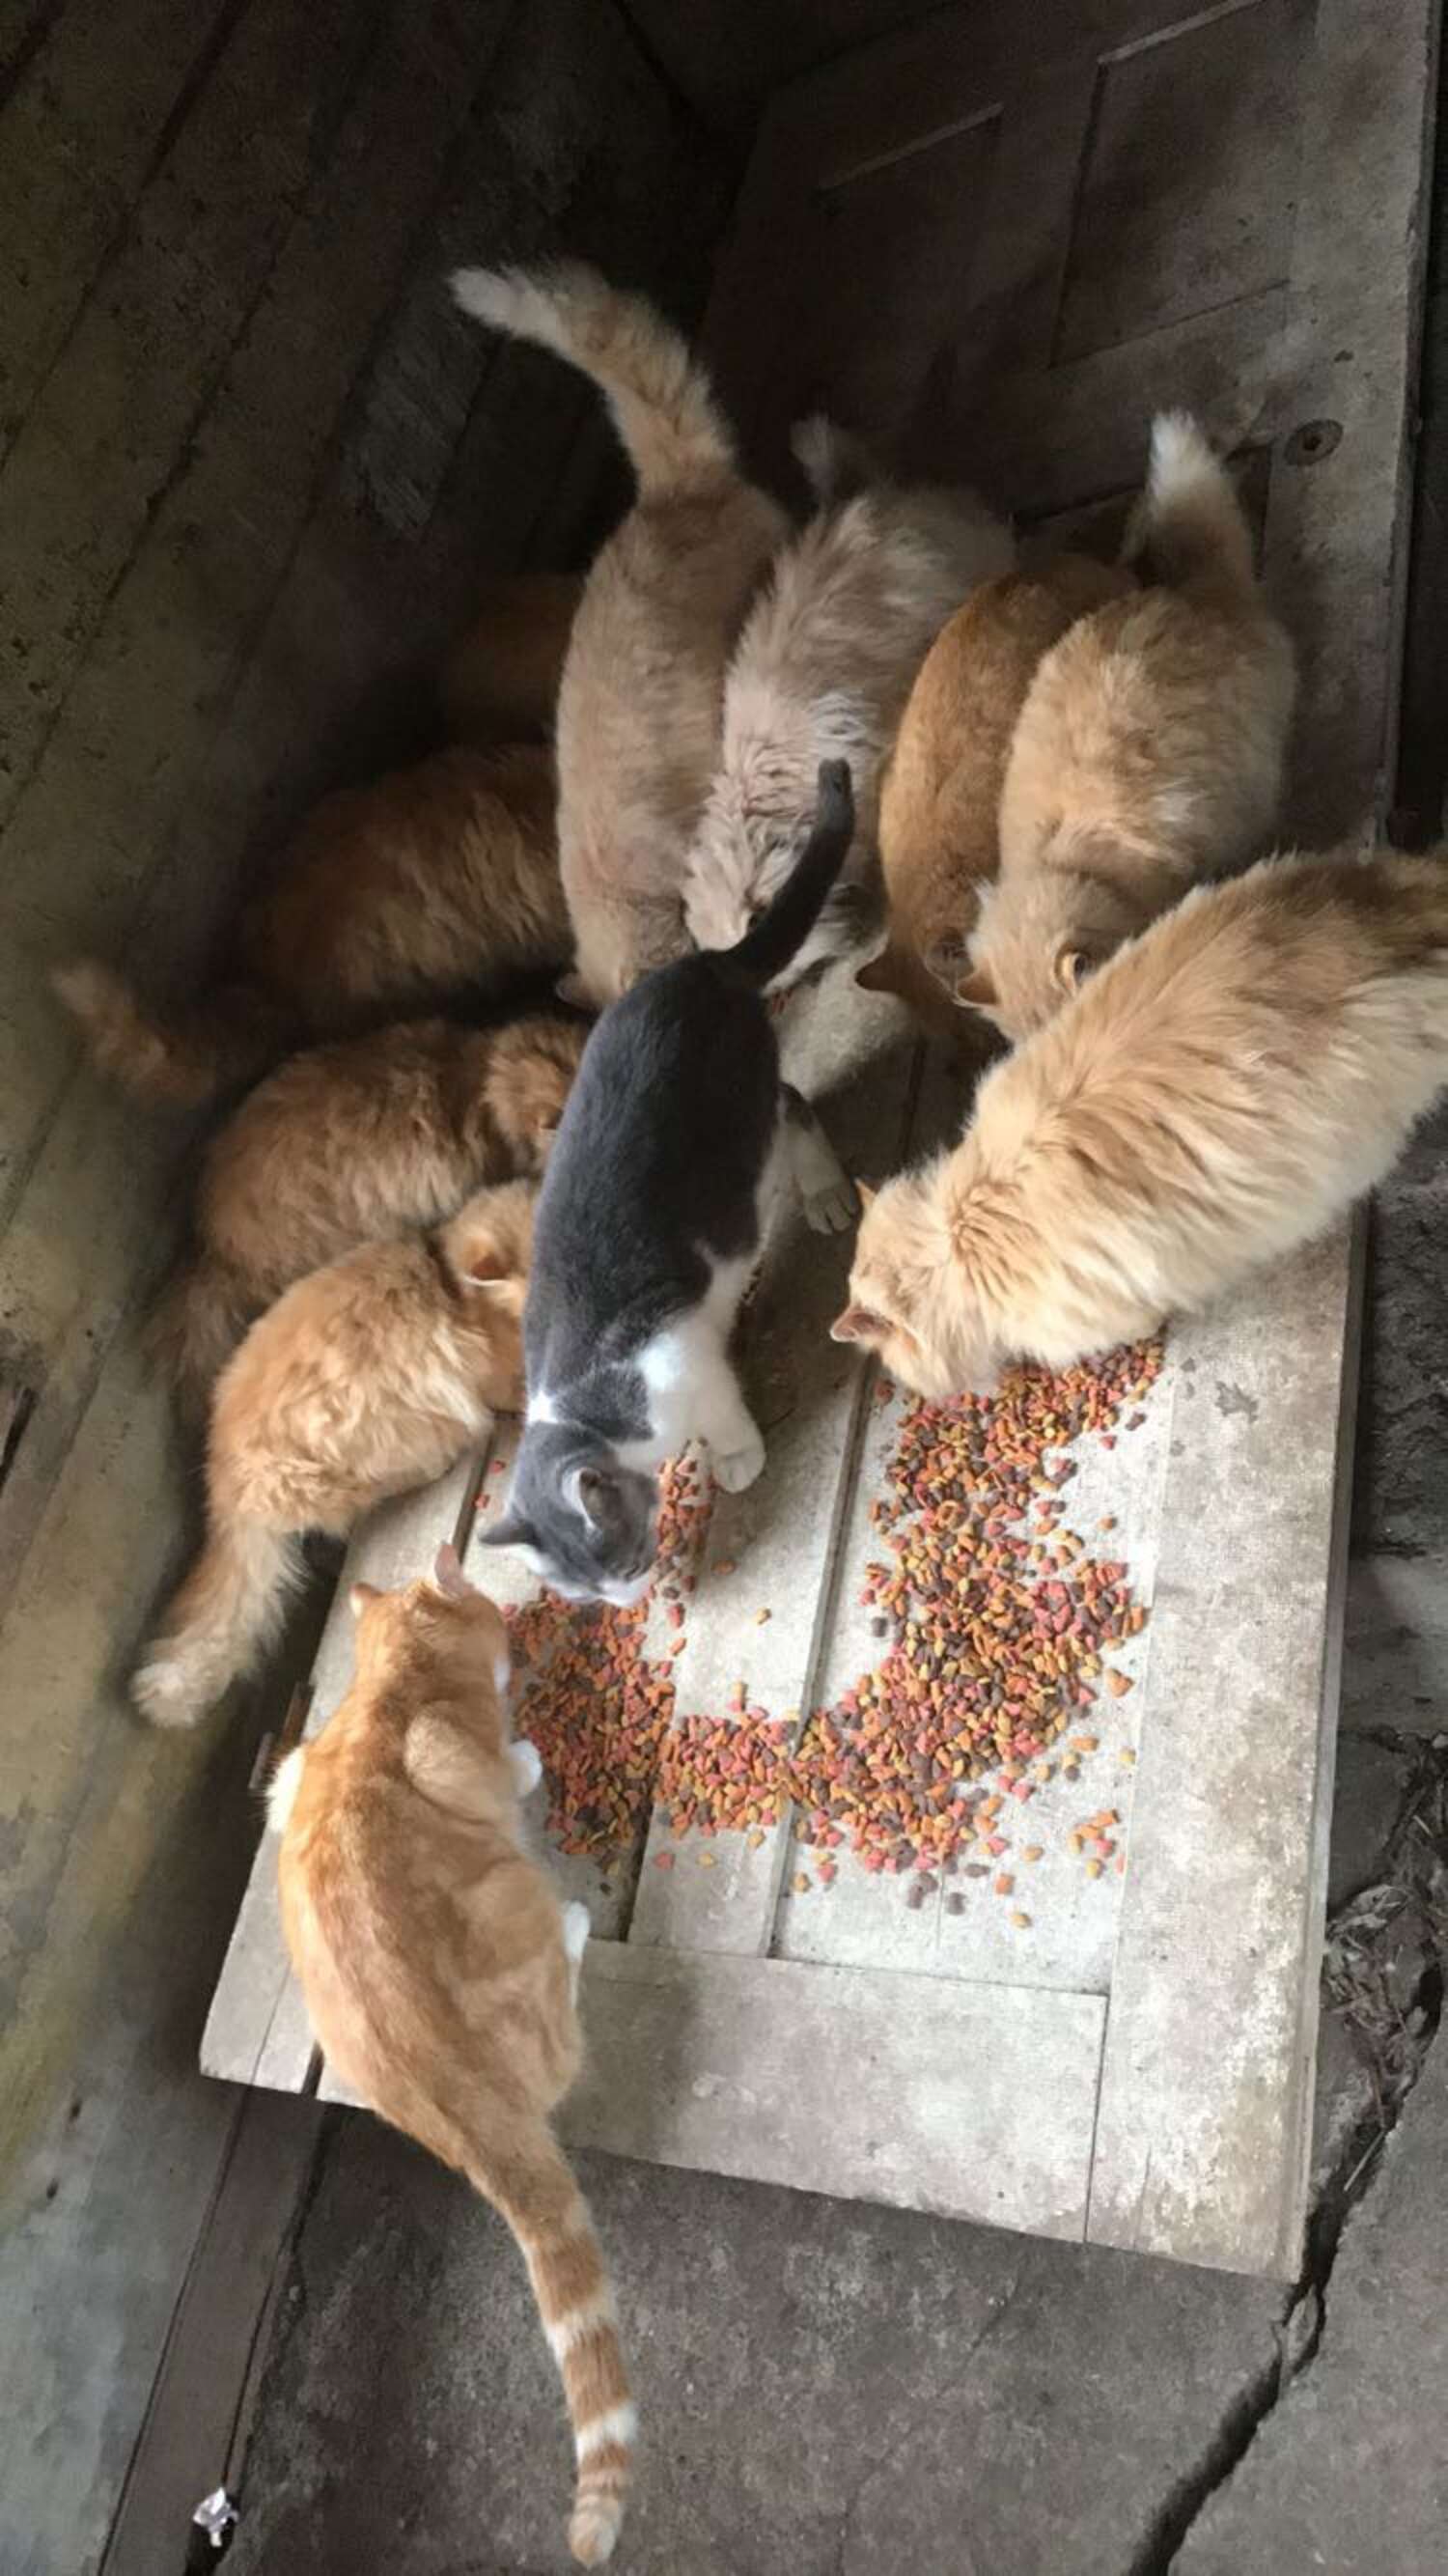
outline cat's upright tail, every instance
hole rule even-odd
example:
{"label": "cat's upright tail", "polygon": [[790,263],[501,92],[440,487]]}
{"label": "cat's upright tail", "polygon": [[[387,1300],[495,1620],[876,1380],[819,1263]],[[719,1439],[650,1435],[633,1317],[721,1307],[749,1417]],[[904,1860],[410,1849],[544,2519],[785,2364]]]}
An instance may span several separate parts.
{"label": "cat's upright tail", "polygon": [[615,288],[584,263],[564,262],[536,269],[461,269],[451,279],[453,295],[464,310],[497,329],[548,347],[592,378],[606,397],[645,500],[662,500],[711,484],[736,470],[735,441],[715,402],[708,376],[682,339],[646,299]]}
{"label": "cat's upright tail", "polygon": [[578,2474],[568,2538],[574,2559],[585,2566],[602,2565],[611,2555],[622,2523],[625,2495],[631,2479],[637,2424],[619,2344],[612,2288],[585,2201],[552,2131],[540,2123],[521,2134],[506,2155],[491,2145],[464,2164],[469,2180],[504,2216],[524,2254],[544,2331],[562,2378],[574,2435]]}
{"label": "cat's upright tail", "polygon": [[79,1025],[96,1069],[138,1098],[160,1105],[194,1108],[250,1083],[285,1051],[289,1032],[277,1007],[261,989],[243,984],[214,987],[200,1003],[163,1017],[147,1008],[123,975],[101,961],[81,958],[57,969],[51,987]]}
{"label": "cat's upright tail", "polygon": [[132,1697],[140,1713],[155,1727],[176,1728],[195,1725],[267,1648],[280,1630],[288,1596],[302,1569],[294,1539],[251,1519],[214,1525],[202,1550],[168,1607],[160,1634],[152,1641],[131,1683]]}
{"label": "cat's upright tail", "polygon": [[719,962],[739,970],[763,990],[789,967],[816,923],[849,853],[854,833],[854,807],[849,763],[834,759],[819,765],[816,811],[802,851],[786,881],[742,940],[719,955]]}
{"label": "cat's upright tail", "polygon": [[1125,553],[1151,581],[1231,606],[1256,600],[1251,533],[1232,480],[1196,420],[1184,412],[1159,413],[1153,422],[1146,489],[1131,522]]}

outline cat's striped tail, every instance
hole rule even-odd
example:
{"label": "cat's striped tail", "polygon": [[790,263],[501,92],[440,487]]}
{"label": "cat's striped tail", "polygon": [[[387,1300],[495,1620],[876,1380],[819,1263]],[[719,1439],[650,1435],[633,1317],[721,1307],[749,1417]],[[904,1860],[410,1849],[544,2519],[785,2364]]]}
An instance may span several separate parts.
{"label": "cat's striped tail", "polygon": [[641,497],[652,502],[684,494],[735,470],[735,440],[715,402],[707,374],[675,330],[646,299],[614,288],[586,264],[568,261],[532,270],[459,269],[450,280],[454,297],[464,310],[495,328],[547,347],[591,377],[605,396],[638,479]]}
{"label": "cat's striped tail", "polygon": [[505,2217],[524,2255],[545,2334],[562,2377],[575,2439],[577,2478],[568,2538],[574,2559],[584,2566],[602,2565],[612,2554],[622,2523],[626,2491],[631,2480],[637,2425],[618,2339],[612,2288],[587,2207],[552,2131],[540,2124],[504,2157],[490,2147],[464,2168],[474,2185]]}
{"label": "cat's striped tail", "polygon": [[250,1084],[285,1052],[293,1032],[280,1008],[257,988],[243,984],[216,986],[197,1003],[162,1012],[149,1008],[122,974],[97,959],[80,958],[56,969],[51,978],[54,991],[79,1025],[96,1069],[135,1097],[158,1104],[191,1109]]}
{"label": "cat's striped tail", "polygon": [[729,949],[715,953],[719,963],[740,971],[762,990],[789,967],[812,930],[848,856],[854,832],[854,807],[850,767],[843,759],[819,764],[816,809],[804,845],[789,876],[743,939]]}

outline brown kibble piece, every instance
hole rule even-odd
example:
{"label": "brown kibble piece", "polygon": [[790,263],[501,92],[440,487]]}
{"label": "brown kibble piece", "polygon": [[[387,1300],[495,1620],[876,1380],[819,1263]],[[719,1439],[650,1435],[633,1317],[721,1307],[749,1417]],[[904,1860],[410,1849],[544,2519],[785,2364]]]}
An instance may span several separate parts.
{"label": "brown kibble piece", "polygon": [[1114,1668],[1109,1668],[1105,1677],[1108,1688],[1112,1695],[1118,1699],[1124,1696],[1134,1687],[1132,1677]]}

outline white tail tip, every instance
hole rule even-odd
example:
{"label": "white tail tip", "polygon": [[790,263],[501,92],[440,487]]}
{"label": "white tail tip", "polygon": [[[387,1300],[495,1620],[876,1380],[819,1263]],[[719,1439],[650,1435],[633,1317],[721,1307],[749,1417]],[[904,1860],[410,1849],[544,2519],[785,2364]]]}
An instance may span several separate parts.
{"label": "white tail tip", "polygon": [[452,294],[460,308],[474,317],[499,329],[510,329],[519,310],[523,292],[522,281],[512,273],[479,268],[461,268],[452,274],[449,282]]}
{"label": "white tail tip", "polygon": [[305,1758],[305,1748],[298,1745],[287,1754],[272,1774],[266,1793],[267,1818],[269,1829],[279,1835],[284,1833],[289,1822],[300,1786]]}
{"label": "white tail tip", "polygon": [[1158,413],[1152,424],[1150,448],[1149,485],[1154,500],[1203,480],[1219,481],[1224,470],[1201,426],[1192,415],[1182,411]]}

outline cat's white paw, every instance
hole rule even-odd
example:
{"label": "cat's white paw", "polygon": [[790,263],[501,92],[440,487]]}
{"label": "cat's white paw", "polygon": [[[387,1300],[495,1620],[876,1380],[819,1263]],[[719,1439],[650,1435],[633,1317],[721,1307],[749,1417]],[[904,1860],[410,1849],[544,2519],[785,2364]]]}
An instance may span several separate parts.
{"label": "cat's white paw", "polygon": [[853,1183],[842,1173],[827,1185],[809,1193],[804,1202],[806,1221],[811,1229],[822,1234],[837,1233],[847,1230],[854,1221],[859,1206]]}
{"label": "cat's white paw", "polygon": [[715,1454],[713,1458],[713,1472],[717,1483],[724,1492],[734,1494],[742,1492],[752,1485],[762,1471],[766,1454],[763,1439],[756,1434],[751,1445],[723,1454]]}
{"label": "cat's white paw", "polygon": [[571,1901],[562,1907],[562,1925],[565,1950],[570,1960],[576,1965],[582,1958],[591,1930],[591,1921],[588,1906],[580,1901]]}
{"label": "cat's white paw", "polygon": [[536,1788],[542,1777],[541,1758],[535,1745],[526,1738],[513,1740],[508,1749],[517,1791],[521,1797],[526,1797]]}

